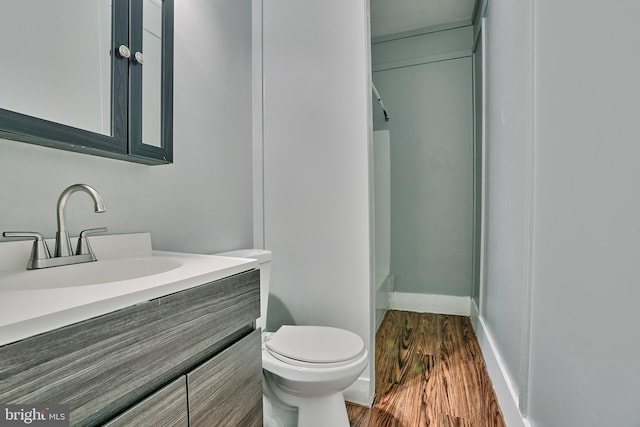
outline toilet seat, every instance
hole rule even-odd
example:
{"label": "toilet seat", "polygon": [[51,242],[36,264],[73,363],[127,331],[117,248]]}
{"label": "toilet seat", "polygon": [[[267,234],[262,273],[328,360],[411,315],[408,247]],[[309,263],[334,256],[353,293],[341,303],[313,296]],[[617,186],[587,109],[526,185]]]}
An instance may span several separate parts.
{"label": "toilet seat", "polygon": [[346,366],[362,356],[365,352],[364,342],[358,335],[343,329],[321,326],[298,326],[284,325],[276,332],[270,335],[265,341],[265,348],[271,355],[285,363],[301,367],[318,368]]}

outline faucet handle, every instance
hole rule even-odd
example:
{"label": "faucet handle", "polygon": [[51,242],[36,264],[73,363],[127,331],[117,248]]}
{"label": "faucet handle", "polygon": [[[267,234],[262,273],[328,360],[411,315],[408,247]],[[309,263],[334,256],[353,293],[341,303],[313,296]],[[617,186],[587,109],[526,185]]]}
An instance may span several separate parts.
{"label": "faucet handle", "polygon": [[77,245],[75,255],[80,255],[93,254],[91,247],[88,240],[86,236],[89,235],[107,232],[108,231],[107,227],[101,227],[97,228],[87,229],[80,232]]}
{"label": "faucet handle", "polygon": [[7,232],[3,232],[3,237],[10,238],[26,237],[35,239],[33,245],[31,255],[28,262],[27,269],[39,268],[40,261],[51,257],[48,247],[41,233],[35,232],[21,232],[9,231]]}

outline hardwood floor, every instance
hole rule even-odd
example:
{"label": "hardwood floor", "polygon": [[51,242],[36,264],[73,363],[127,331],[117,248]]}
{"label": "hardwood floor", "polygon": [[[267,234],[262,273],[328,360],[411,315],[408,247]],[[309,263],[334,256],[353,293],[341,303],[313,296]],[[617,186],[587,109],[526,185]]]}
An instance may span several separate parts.
{"label": "hardwood floor", "polygon": [[505,426],[502,415],[476,338],[469,319],[461,316],[442,315],[396,311],[388,311],[376,335],[376,398],[371,409],[352,404],[347,405],[351,427],[420,427],[424,426],[447,427],[472,427]]}

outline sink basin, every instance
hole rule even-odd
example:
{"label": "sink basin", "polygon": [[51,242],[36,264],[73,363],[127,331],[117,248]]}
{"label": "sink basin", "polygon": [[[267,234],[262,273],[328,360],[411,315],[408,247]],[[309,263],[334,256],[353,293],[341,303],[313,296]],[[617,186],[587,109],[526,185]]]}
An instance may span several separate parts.
{"label": "sink basin", "polygon": [[25,270],[11,273],[2,277],[2,283],[0,289],[13,290],[50,289],[84,286],[123,281],[146,277],[170,271],[184,265],[179,259],[167,257],[142,257],[138,258],[126,258],[101,260],[94,262],[49,268],[38,270]]}
{"label": "sink basin", "polygon": [[[257,261],[253,260],[230,257],[158,251],[152,250],[150,233],[131,233],[119,235],[92,236],[91,245],[99,261],[33,270],[26,270],[26,264],[31,252],[32,242],[27,240],[21,241],[0,242],[0,345],[2,345],[95,317],[251,270],[257,268]],[[49,246],[54,245],[50,239]]]}

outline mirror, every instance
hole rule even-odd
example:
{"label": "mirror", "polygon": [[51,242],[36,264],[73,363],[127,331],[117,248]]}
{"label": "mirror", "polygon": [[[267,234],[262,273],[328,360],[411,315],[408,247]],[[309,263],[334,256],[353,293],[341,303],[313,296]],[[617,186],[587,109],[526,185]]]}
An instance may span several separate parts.
{"label": "mirror", "polygon": [[142,77],[142,140],[144,144],[161,148],[161,125],[162,61],[162,0],[143,0],[143,37],[142,42],[144,63]]}
{"label": "mirror", "polygon": [[0,36],[4,41],[0,46],[0,124],[0,137],[68,150],[147,164],[164,164],[172,162],[173,44],[173,0],[3,0],[0,4]]}
{"label": "mirror", "polygon": [[111,0],[2,0],[0,16],[0,37],[4,42],[0,44],[0,55],[2,62],[0,69],[0,108],[106,135],[111,135]]}
{"label": "mirror", "polygon": [[173,69],[173,0],[131,0],[131,21],[140,23],[136,26],[131,25],[130,34],[130,45],[134,59],[131,62],[130,77],[133,84],[130,89],[130,121],[133,126],[129,126],[129,148],[131,155],[157,159],[165,163],[170,163],[172,159],[172,103],[173,85],[172,81]]}

